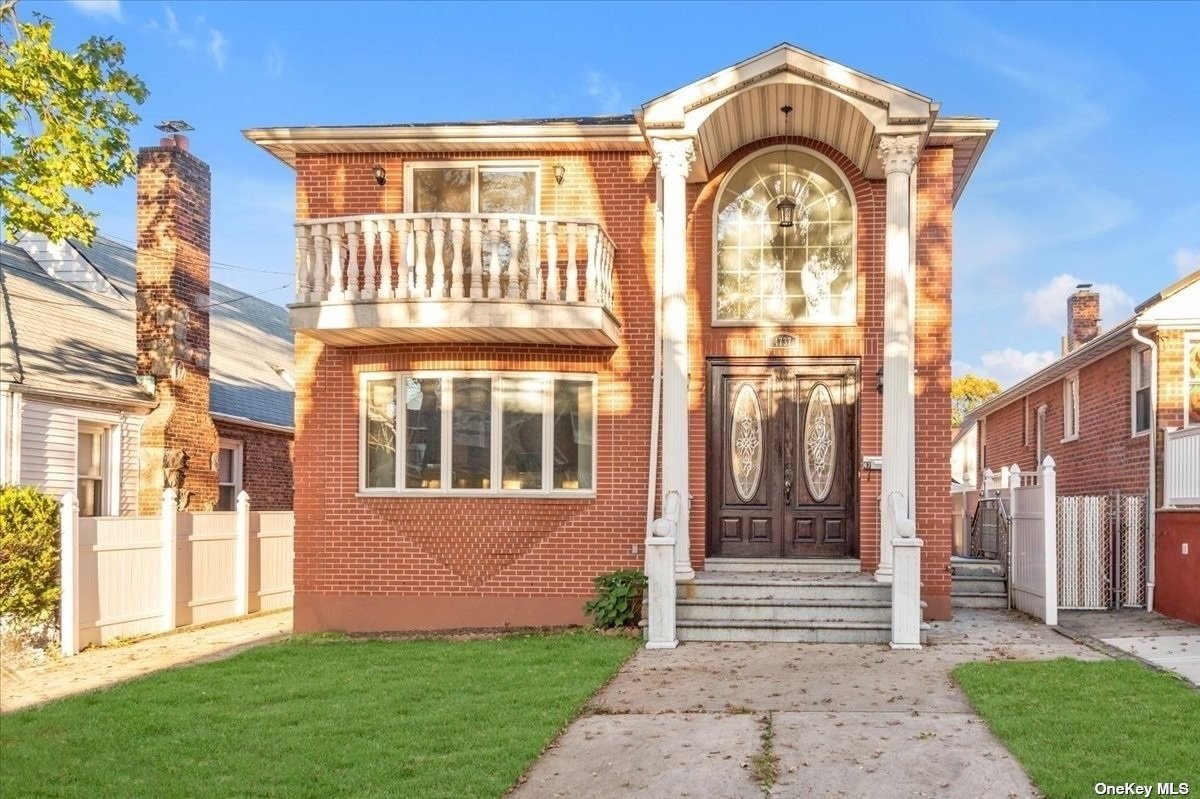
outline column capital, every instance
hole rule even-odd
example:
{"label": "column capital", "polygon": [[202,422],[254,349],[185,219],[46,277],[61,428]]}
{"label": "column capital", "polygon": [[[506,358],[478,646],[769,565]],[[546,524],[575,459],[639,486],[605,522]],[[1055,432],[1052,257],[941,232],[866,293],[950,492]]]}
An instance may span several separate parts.
{"label": "column capital", "polygon": [[907,175],[911,173],[919,155],[920,139],[919,135],[885,135],[880,137],[877,152],[879,159],[883,166],[885,175],[897,172],[903,173]]}
{"label": "column capital", "polygon": [[654,154],[654,161],[659,173],[666,177],[687,177],[695,158],[694,140],[690,138],[680,139],[652,138],[651,143]]}

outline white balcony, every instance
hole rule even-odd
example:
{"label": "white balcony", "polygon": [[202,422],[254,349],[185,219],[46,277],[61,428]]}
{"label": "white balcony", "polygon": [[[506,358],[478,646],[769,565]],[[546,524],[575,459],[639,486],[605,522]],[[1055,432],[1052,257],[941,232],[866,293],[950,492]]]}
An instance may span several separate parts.
{"label": "white balcony", "polygon": [[619,343],[620,324],[612,313],[614,244],[597,222],[530,215],[440,214],[389,214],[302,220],[296,225],[297,245],[296,302],[290,306],[292,328],[332,345],[343,346],[397,343],[482,342],[560,344],[613,347]]}

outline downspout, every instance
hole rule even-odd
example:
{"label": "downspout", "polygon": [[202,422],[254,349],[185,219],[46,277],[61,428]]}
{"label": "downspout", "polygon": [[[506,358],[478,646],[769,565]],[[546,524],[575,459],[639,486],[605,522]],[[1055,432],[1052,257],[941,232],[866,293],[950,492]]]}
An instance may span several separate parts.
{"label": "downspout", "polygon": [[654,272],[655,291],[653,349],[652,393],[649,465],[647,485],[646,532],[648,538],[652,535],[656,512],[660,414],[662,381],[662,247],[662,182],[660,176],[656,181],[656,197],[655,212],[656,234]]}
{"label": "downspout", "polygon": [[1149,490],[1147,514],[1146,571],[1146,612],[1153,611],[1155,580],[1156,525],[1156,474],[1157,436],[1158,432],[1157,415],[1157,366],[1158,356],[1156,342],[1142,335],[1135,321],[1131,331],[1133,339],[1149,347],[1151,354],[1150,408],[1150,426],[1148,438],[1149,464]]}

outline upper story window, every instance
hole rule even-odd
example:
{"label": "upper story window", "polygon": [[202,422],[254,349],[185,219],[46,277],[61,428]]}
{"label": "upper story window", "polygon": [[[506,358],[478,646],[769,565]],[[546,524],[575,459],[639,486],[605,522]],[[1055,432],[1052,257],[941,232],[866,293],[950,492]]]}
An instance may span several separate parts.
{"label": "upper story window", "polygon": [[595,491],[596,425],[596,376],[588,374],[494,373],[409,373],[363,376],[362,483],[363,491],[537,495],[590,495]]}
{"label": "upper story window", "polygon": [[1185,340],[1185,399],[1186,403],[1185,422],[1186,427],[1200,425],[1200,333],[1192,333]]}
{"label": "upper story window", "polygon": [[1149,348],[1134,349],[1132,353],[1131,393],[1132,434],[1137,435],[1148,432],[1151,427],[1151,359]]}
{"label": "upper story window", "polygon": [[439,162],[410,164],[406,170],[408,176],[406,196],[409,212],[426,213],[535,214],[538,206],[538,165],[494,164],[467,162]]}
{"label": "upper story window", "polygon": [[1075,440],[1079,437],[1080,419],[1079,377],[1077,373],[1066,377],[1063,382],[1064,432],[1063,441]]}
{"label": "upper story window", "polygon": [[[834,166],[813,152],[790,148],[786,162],[784,149],[772,149],[756,154],[733,169],[719,193],[716,205],[714,324],[798,323],[803,324],[849,324],[855,322],[855,208],[846,180]],[[775,206],[786,196],[796,203],[794,227],[782,228],[778,223]]]}

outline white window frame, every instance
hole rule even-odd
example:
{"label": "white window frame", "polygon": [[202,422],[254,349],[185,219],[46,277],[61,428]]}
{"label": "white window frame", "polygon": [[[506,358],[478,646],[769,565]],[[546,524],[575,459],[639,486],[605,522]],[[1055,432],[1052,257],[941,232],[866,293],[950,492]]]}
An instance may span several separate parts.
{"label": "white window frame", "polygon": [[[474,172],[471,196],[471,214],[477,215],[482,213],[479,208],[479,170],[484,169],[495,171],[533,171],[535,176],[534,216],[540,214],[542,188],[541,161],[533,159],[527,160],[494,160],[456,159],[406,162],[404,166],[404,213],[413,213],[413,203],[415,199],[414,182],[414,171],[424,169],[455,169],[472,168]],[[424,212],[434,214],[439,212]]]}
{"label": "white window frame", "polygon": [[1194,381],[1189,380],[1188,369],[1188,357],[1192,346],[1200,346],[1200,332],[1189,332],[1184,335],[1184,341],[1182,371],[1183,398],[1182,403],[1182,420],[1184,428],[1200,426],[1194,423],[1190,424],[1189,419],[1190,388]]}
{"label": "white window frame", "polygon": [[[830,167],[843,182],[850,204],[853,235],[851,250],[851,261],[854,280],[851,301],[852,313],[843,318],[835,320],[722,320],[718,318],[718,280],[719,274],[718,221],[721,210],[720,200],[727,185],[747,163],[758,157],[772,152],[785,150],[785,145],[774,145],[753,150],[731,167],[717,188],[711,220],[710,321],[712,327],[770,328],[791,327],[828,327],[832,328],[853,327],[859,324],[860,273],[858,269],[859,217],[854,185],[844,170],[823,153],[801,145],[788,145],[787,151],[813,156]],[[910,249],[915,245],[915,237],[911,236]],[[914,191],[916,184],[915,174],[912,183]]]}
{"label": "white window frame", "polygon": [[[593,499],[597,496],[600,404],[598,374],[586,372],[534,372],[483,370],[403,370],[386,372],[363,372],[359,377],[358,496],[451,497],[493,497],[547,499]],[[446,452],[441,458],[440,488],[409,488],[404,486],[407,431],[403,382],[406,378],[442,380],[441,423],[441,438],[444,448],[452,439],[453,394],[448,381],[455,379],[485,378],[491,380],[491,460],[490,489],[463,489],[450,486],[451,459]],[[505,489],[502,485],[502,394],[498,385],[503,378],[548,380],[552,386],[543,399],[542,454],[542,489]],[[562,489],[553,487],[553,383],[556,379],[592,383],[592,487],[588,489]],[[367,487],[367,421],[368,383],[382,380],[396,380],[396,487]]]}
{"label": "white window frame", "polygon": [[78,436],[85,433],[98,433],[102,436],[100,472],[101,488],[101,511],[97,516],[104,517],[119,515],[122,478],[120,467],[121,425],[104,418],[85,416],[77,416],[73,471],[73,489],[78,502],[79,461]]}
{"label": "white window frame", "polygon": [[[1078,440],[1080,436],[1081,419],[1080,408],[1080,381],[1078,372],[1073,372],[1065,377],[1063,381],[1063,428],[1064,434],[1061,442],[1064,443]],[[1074,392],[1070,389],[1074,385]]]}
{"label": "white window frame", "polygon": [[237,498],[243,488],[243,473],[244,441],[220,437],[218,446],[217,479],[219,502],[219,490],[221,486],[230,484],[220,482],[219,456],[220,450],[225,449],[232,450],[232,466],[234,506],[230,511],[236,511]]}
{"label": "white window frame", "polygon": [[1149,419],[1147,428],[1139,431],[1137,422],[1138,394],[1142,391],[1147,391],[1152,397],[1152,388],[1153,376],[1148,368],[1145,387],[1138,384],[1139,372],[1139,362],[1144,353],[1149,361],[1150,347],[1133,347],[1131,351],[1130,376],[1130,407],[1131,437],[1135,438],[1148,435],[1154,424],[1153,414],[1154,410],[1149,401],[1151,418]]}

